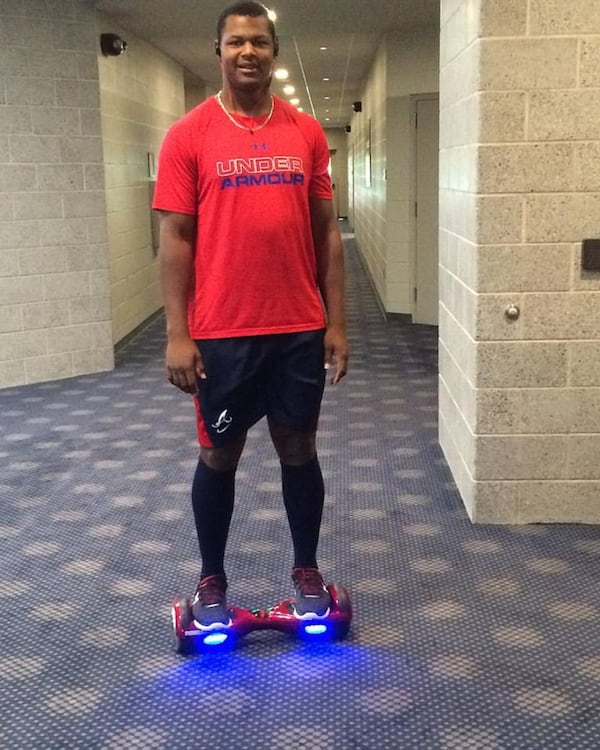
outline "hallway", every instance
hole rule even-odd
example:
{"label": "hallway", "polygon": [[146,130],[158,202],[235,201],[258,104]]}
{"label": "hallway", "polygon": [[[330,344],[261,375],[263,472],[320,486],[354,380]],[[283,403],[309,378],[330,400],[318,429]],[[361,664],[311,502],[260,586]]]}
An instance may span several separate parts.
{"label": "hallway", "polygon": [[[327,386],[318,445],[328,490],[320,558],[326,576],[349,586],[356,614],[349,638],[343,643],[310,647],[273,632],[252,634],[231,654],[183,659],[171,649],[169,609],[173,597],[192,593],[199,569],[188,497],[196,451],[192,403],[163,380],[163,320],[158,318],[120,350],[115,371],[0,391],[2,417],[0,495],[2,500],[0,594],[3,605],[0,633],[0,746],[13,750],[36,747],[46,750],[152,750],[171,747],[272,750],[593,750],[600,734],[600,609],[597,598],[600,546],[598,526],[473,526],[468,520],[437,441],[437,329],[383,318],[350,234],[346,236],[351,372],[341,386]],[[227,557],[231,603],[249,607],[270,605],[290,595],[290,543],[280,496],[278,465],[263,422],[252,430],[238,476],[238,498]]]}

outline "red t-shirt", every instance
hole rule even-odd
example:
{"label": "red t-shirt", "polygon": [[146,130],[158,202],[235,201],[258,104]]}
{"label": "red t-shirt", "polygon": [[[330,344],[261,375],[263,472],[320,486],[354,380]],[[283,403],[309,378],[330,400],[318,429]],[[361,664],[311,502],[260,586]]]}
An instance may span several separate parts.
{"label": "red t-shirt", "polygon": [[324,312],[317,284],[316,263],[309,208],[309,196],[331,200],[332,190],[328,170],[329,154],[327,141],[319,122],[276,97],[272,116],[266,126],[253,132],[236,126],[221,108],[214,96],[191,111],[170,128],[161,147],[153,208],[173,212],[197,216],[197,234],[195,250],[195,276],[189,303],[189,334],[195,339],[296,332],[318,329],[324,326]]}

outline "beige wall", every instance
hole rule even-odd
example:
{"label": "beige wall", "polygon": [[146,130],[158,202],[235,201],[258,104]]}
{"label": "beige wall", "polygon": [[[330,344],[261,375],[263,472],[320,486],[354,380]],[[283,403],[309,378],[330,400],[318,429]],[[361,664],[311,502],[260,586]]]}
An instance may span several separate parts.
{"label": "beige wall", "polygon": [[[439,28],[418,29],[410,33],[396,32],[387,36],[388,54],[388,109],[387,113],[388,135],[387,180],[388,184],[387,213],[387,238],[388,254],[386,278],[387,301],[386,312],[407,314],[413,311],[413,290],[415,283],[414,179],[415,135],[414,120],[416,95],[437,93],[439,89]],[[432,192],[438,187],[431,185]]]}
{"label": "beige wall", "polygon": [[370,71],[361,99],[362,111],[353,115],[351,122],[350,147],[353,175],[353,196],[351,220],[363,258],[381,302],[385,306],[387,299],[385,283],[387,256],[385,202],[386,198],[386,185],[384,177],[386,165],[386,99],[387,47],[382,42]]}
{"label": "beige wall", "polygon": [[211,95],[217,93],[203,81],[197,78],[184,69],[184,89],[185,111],[186,113],[201,103]]}
{"label": "beige wall", "polygon": [[[113,368],[115,344],[161,307],[155,252],[152,246],[148,152],[156,156],[166,128],[184,112],[183,70],[165,56],[75,0],[62,2],[58,36],[56,11],[50,15],[44,0],[32,0],[24,7],[3,5],[0,20],[0,224],[0,387],[61,378]],[[129,44],[126,56],[103,57],[98,46],[101,31],[119,32]]]}
{"label": "beige wall", "polygon": [[89,372],[109,369],[113,367],[107,262],[106,228],[95,23],[90,7],[73,0],[65,0],[51,11],[43,0],[25,3],[2,3],[0,15],[0,387],[58,379]]}
{"label": "beige wall", "polygon": [[[507,0],[502,6],[493,0],[442,0],[441,66],[440,245],[440,441],[472,519],[491,522],[600,521],[600,275],[580,269],[580,240],[600,236],[600,105],[600,18],[595,1],[575,0],[567,4],[553,0]],[[511,321],[504,315],[509,304],[520,308],[520,318]]]}
{"label": "beige wall", "polygon": [[150,183],[148,153],[157,160],[160,144],[168,126],[185,112],[183,68],[151,46],[101,16],[98,20],[98,32],[109,31],[121,35],[128,43],[127,54],[114,57],[98,56],[102,117],[102,130],[106,183],[106,195],[110,272],[111,308],[114,343],[121,340],[162,306],[158,281],[157,260],[151,234]]}
{"label": "beige wall", "polygon": [[[350,185],[352,191],[352,167],[354,171],[354,187],[350,202],[350,214],[360,248],[383,306],[388,313],[411,313],[413,304],[414,268],[413,260],[414,248],[414,152],[414,95],[438,92],[439,33],[437,28],[424,28],[406,32],[389,33],[381,45],[370,72],[362,97],[363,111],[352,117],[349,149],[352,157]],[[369,119],[371,123],[371,187],[366,185]]]}

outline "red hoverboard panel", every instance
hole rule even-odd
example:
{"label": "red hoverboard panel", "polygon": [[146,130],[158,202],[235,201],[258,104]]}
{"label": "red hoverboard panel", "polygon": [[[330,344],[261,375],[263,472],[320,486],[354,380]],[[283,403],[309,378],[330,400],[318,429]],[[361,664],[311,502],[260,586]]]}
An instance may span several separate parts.
{"label": "red hoverboard panel", "polygon": [[348,593],[345,588],[330,584],[328,588],[332,601],[330,612],[325,618],[300,618],[295,615],[294,598],[285,600],[271,608],[250,610],[236,607],[229,608],[231,620],[230,625],[211,629],[202,628],[195,623],[191,611],[191,603],[189,599],[175,599],[172,608],[173,630],[179,651],[186,651],[183,641],[200,641],[210,634],[221,633],[241,637],[253,631],[271,629],[299,636],[310,624],[321,623],[326,624],[328,632],[336,638],[346,637],[352,618],[352,607]]}

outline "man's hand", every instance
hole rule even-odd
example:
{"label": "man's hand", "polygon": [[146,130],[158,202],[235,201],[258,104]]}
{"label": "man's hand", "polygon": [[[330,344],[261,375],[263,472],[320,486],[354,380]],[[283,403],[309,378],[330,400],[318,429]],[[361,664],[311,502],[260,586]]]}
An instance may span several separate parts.
{"label": "man's hand", "polygon": [[196,378],[205,379],[206,375],[203,362],[198,347],[191,338],[181,337],[168,340],[166,351],[166,363],[167,377],[170,382],[185,393],[196,394]]}
{"label": "man's hand", "polygon": [[325,368],[329,369],[334,362],[336,367],[335,372],[330,381],[333,385],[339,383],[346,374],[348,366],[349,350],[346,333],[340,329],[332,327],[328,327],[325,334],[324,345],[324,354]]}

